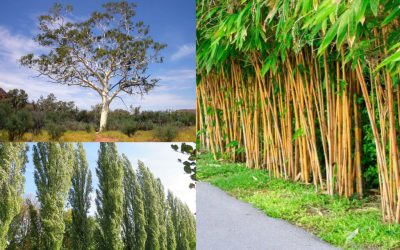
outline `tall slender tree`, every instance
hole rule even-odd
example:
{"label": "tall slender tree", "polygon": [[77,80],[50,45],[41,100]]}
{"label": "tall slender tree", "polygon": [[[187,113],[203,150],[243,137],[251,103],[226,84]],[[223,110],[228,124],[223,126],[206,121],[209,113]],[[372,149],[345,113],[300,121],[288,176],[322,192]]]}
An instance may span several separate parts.
{"label": "tall slender tree", "polygon": [[40,248],[40,235],[41,231],[40,226],[40,218],[38,214],[38,210],[30,199],[28,199],[28,205],[29,217],[30,225],[28,231],[28,242],[31,246],[30,250],[39,250]]}
{"label": "tall slender tree", "polygon": [[168,190],[167,199],[168,204],[170,209],[171,219],[174,230],[176,243],[176,248],[179,249],[178,244],[180,237],[179,225],[180,221],[178,207],[178,200],[173,194],[171,190]]}
{"label": "tall slender tree", "polygon": [[167,201],[166,208],[166,234],[167,232],[166,240],[166,244],[167,250],[176,250],[176,244],[175,231],[173,223],[171,217],[171,211],[169,207],[169,203]]}
{"label": "tall slender tree", "polygon": [[147,236],[145,248],[147,250],[159,250],[160,248],[159,242],[160,230],[158,209],[157,198],[157,192],[154,187],[153,182],[152,176],[148,168],[144,164],[140,159],[138,162],[138,170],[137,174],[139,183],[141,187],[143,195],[144,207],[146,222],[146,228],[145,226]]}
{"label": "tall slender tree", "polygon": [[86,159],[86,152],[82,143],[78,143],[75,153],[75,158],[73,167],[72,180],[71,178],[72,184],[69,196],[69,201],[72,208],[72,222],[71,239],[72,249],[76,250],[91,249],[93,244],[92,244],[90,227],[88,219],[88,212],[90,208],[91,200],[90,194],[93,190],[92,183],[92,176],[91,172],[88,168],[88,163]]}
{"label": "tall slender tree", "polygon": [[24,143],[0,143],[0,249],[4,249],[7,243],[7,235],[10,224],[14,216],[20,212],[21,204],[22,202],[21,195],[24,191],[25,181],[24,172],[25,174],[25,167],[27,160],[26,152],[28,151],[28,146]]}
{"label": "tall slender tree", "polygon": [[99,181],[98,189],[96,191],[97,196],[96,201],[98,226],[95,231],[95,240],[96,248],[100,250],[119,250],[123,248],[120,235],[121,233],[121,226],[123,214],[123,180],[124,172],[123,162],[121,158],[118,154],[117,148],[115,143],[100,143],[100,149],[98,155],[96,174],[97,174]]}
{"label": "tall slender tree", "polygon": [[74,148],[72,143],[39,143],[34,146],[33,160],[35,167],[34,175],[35,183],[37,187],[37,197],[41,205],[40,215],[41,219],[41,225],[43,230],[41,236],[41,248],[45,250],[56,249],[60,249],[62,244],[65,227],[64,220],[64,210],[68,196],[69,187],[71,186],[71,174],[73,169],[74,155]]}
{"label": "tall slender tree", "polygon": [[153,185],[155,186],[158,198],[157,206],[158,212],[158,217],[160,228],[159,242],[160,246],[160,250],[166,250],[166,219],[165,208],[166,206],[164,186],[159,178],[156,179],[155,180],[153,176]]}
{"label": "tall slender tree", "polygon": [[122,155],[124,163],[124,193],[123,210],[122,233],[122,240],[124,244],[124,250],[144,250],[147,236],[145,228],[146,224],[145,214],[143,202],[143,196],[141,188],[138,182],[137,177],[135,173],[132,168],[131,162],[129,160],[123,153]]}
{"label": "tall slender tree", "polygon": [[179,201],[178,204],[178,212],[180,220],[178,221],[180,222],[178,228],[179,236],[177,245],[178,247],[177,248],[181,250],[190,250],[190,247],[188,237],[188,227],[189,225],[187,215],[184,208],[183,204]]}
{"label": "tall slender tree", "polygon": [[194,215],[191,212],[187,204],[186,203],[182,203],[183,204],[184,216],[185,220],[186,218],[187,238],[190,249],[193,250],[196,248],[196,223]]}

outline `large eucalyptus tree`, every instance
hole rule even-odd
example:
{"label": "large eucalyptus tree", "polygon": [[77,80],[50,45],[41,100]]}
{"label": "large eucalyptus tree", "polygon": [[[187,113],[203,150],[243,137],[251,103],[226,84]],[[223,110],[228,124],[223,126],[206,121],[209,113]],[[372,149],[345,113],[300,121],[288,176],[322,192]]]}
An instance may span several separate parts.
{"label": "large eucalyptus tree", "polygon": [[60,4],[55,4],[48,15],[39,15],[39,33],[34,40],[44,47],[49,48],[50,52],[35,58],[33,53],[22,57],[19,61],[21,65],[38,71],[40,76],[47,76],[52,82],[70,86],[75,85],[95,90],[100,96],[102,100],[102,110],[100,122],[100,130],[105,129],[110,103],[121,91],[133,95],[138,94],[142,96],[152,90],[160,79],[150,79],[146,72],[149,63],[161,63],[163,60],[158,53],[168,45],[156,42],[148,35],[149,26],[140,21],[134,24],[131,19],[137,14],[134,10],[135,3],[121,2],[102,4],[105,9],[104,13],[97,11],[93,12],[88,20],[81,22],[71,22],[67,16],[73,9],[71,5],[64,7]]}

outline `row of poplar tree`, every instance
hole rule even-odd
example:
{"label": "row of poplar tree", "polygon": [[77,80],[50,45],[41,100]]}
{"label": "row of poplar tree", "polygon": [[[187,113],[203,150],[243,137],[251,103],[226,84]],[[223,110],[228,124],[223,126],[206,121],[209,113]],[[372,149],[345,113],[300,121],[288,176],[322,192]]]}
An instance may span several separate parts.
{"label": "row of poplar tree", "polygon": [[[172,250],[176,249],[189,250],[195,249],[196,243],[195,230],[196,224],[195,217],[190,211],[187,205],[168,191],[167,198],[161,180],[155,177],[142,162],[138,160],[138,168],[136,172],[132,169],[131,163],[125,155],[119,156],[116,143],[100,143],[96,172],[98,179],[98,185],[95,202],[97,211],[94,217],[88,216],[91,203],[92,185],[92,174],[88,167],[85,150],[82,144],[78,142],[76,150],[73,143],[39,143],[33,146],[34,178],[37,189],[37,206],[28,200],[29,221],[25,240],[17,239],[11,239],[7,238],[9,226],[20,212],[25,181],[24,175],[27,158],[28,146],[24,143],[0,143],[0,249],[21,249],[50,250],[57,249],[103,249],[108,250],[115,249]],[[70,243],[68,248],[63,243],[63,238],[65,234],[65,210],[67,202],[71,208],[72,221],[70,227]],[[10,242],[21,241],[19,246]]]}

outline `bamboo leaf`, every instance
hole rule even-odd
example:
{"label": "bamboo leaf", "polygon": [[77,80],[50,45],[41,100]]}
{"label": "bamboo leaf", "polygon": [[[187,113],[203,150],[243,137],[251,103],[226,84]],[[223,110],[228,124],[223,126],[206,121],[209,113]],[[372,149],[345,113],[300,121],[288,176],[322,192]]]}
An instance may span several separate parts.
{"label": "bamboo leaf", "polygon": [[396,16],[400,14],[400,8],[395,8],[395,9],[391,11],[391,12],[384,20],[381,25],[382,26],[383,26],[391,22]]}
{"label": "bamboo leaf", "polygon": [[232,141],[228,143],[225,147],[225,148],[232,147],[236,147],[238,145],[238,141],[234,140],[236,141]]}
{"label": "bamboo leaf", "polygon": [[378,66],[376,70],[380,69],[381,67],[385,66],[390,63],[394,61],[396,61],[400,60],[400,50],[398,50],[398,51],[386,59],[380,64]]}
{"label": "bamboo leaf", "polygon": [[400,47],[400,43],[397,43],[397,44],[391,47],[388,51],[389,52],[399,47]]}
{"label": "bamboo leaf", "polygon": [[339,18],[331,27],[326,34],[322,43],[318,51],[318,55],[321,55],[326,49],[332,41],[336,35],[337,33],[339,24],[341,20],[340,21],[341,17],[339,17]]}
{"label": "bamboo leaf", "polygon": [[376,2],[374,1],[376,0],[370,0],[370,6],[371,10],[376,17],[378,13],[378,6]]}
{"label": "bamboo leaf", "polygon": [[357,27],[356,13],[353,9],[349,14],[348,27],[348,38],[350,46],[351,47],[352,47],[356,37]]}
{"label": "bamboo leaf", "polygon": [[345,39],[347,32],[348,23],[349,17],[349,10],[347,10],[342,16],[339,26],[337,34],[337,48],[340,48],[341,45]]}
{"label": "bamboo leaf", "polygon": [[294,141],[299,137],[302,135],[303,135],[303,130],[304,129],[300,128],[297,130],[296,131],[293,136],[293,141]]}
{"label": "bamboo leaf", "polygon": [[314,10],[317,10],[318,6],[318,0],[313,0],[313,4]]}

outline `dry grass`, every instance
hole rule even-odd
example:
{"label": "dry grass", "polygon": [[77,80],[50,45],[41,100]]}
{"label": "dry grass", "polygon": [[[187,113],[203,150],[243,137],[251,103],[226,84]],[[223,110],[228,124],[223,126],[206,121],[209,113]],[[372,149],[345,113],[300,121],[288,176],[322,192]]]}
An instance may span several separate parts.
{"label": "dry grass", "polygon": [[[110,138],[117,139],[118,141],[129,142],[155,142],[159,141],[154,135],[152,130],[150,131],[144,131],[138,130],[133,136],[129,137],[127,135],[123,134],[119,131],[103,131],[99,133],[100,136]],[[196,130],[195,126],[191,126],[191,127],[180,129],[178,136],[172,141],[174,142],[195,142],[196,138]]]}
{"label": "dry grass", "polygon": [[[133,136],[129,137],[119,131],[103,131],[99,133],[100,136],[115,139],[122,142],[156,142],[159,140],[153,135],[153,131],[143,131],[139,130]],[[93,142],[96,138],[96,134],[93,130],[90,134],[85,131],[68,131],[58,140],[61,142]],[[196,130],[195,126],[191,126],[191,127],[180,129],[179,133],[177,137],[173,142],[195,142],[196,136]],[[31,133],[26,133],[20,141],[27,142],[47,142],[51,141],[47,132],[48,131],[42,131],[42,134],[38,136],[35,136]],[[4,130],[0,130],[0,141],[8,141],[8,133]]]}
{"label": "dry grass", "polygon": [[[59,142],[91,142],[95,140],[96,136],[95,132],[93,130],[90,134],[85,131],[68,131],[60,138]],[[42,134],[34,137],[33,133],[26,133],[20,141],[25,142],[49,142],[54,140],[50,140],[50,136],[49,136],[47,131],[42,131]],[[8,141],[8,134],[5,130],[0,130],[0,141]]]}

